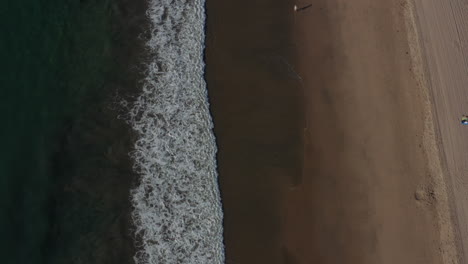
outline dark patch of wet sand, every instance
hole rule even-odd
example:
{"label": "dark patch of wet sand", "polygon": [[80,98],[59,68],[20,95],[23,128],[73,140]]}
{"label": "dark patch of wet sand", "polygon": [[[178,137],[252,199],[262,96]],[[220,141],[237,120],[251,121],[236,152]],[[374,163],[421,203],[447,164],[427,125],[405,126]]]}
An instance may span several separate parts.
{"label": "dark patch of wet sand", "polygon": [[224,212],[224,235],[226,247],[226,263],[283,263],[284,257],[281,230],[283,221],[282,210],[285,191],[290,187],[300,182],[302,161],[303,98],[299,77],[295,71],[292,52],[294,47],[291,41],[292,13],[286,10],[293,7],[288,1],[244,0],[231,0],[227,1],[207,1],[207,25],[206,74],[218,148],[218,167]]}

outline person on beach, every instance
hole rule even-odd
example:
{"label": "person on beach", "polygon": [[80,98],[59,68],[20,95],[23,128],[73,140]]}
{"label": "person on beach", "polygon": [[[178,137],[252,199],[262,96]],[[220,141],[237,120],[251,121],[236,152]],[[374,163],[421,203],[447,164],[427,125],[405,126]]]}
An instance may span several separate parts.
{"label": "person on beach", "polygon": [[312,4],[309,4],[309,5],[299,8],[298,9],[297,5],[294,5],[294,11],[295,11],[297,12],[302,11],[312,6]]}
{"label": "person on beach", "polygon": [[463,115],[461,119],[461,124],[466,125],[468,125],[468,116],[467,115]]}

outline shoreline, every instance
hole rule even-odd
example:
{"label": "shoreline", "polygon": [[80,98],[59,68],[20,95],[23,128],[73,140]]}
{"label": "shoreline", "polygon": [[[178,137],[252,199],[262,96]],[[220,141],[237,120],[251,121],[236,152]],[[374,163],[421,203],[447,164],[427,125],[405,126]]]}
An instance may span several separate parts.
{"label": "shoreline", "polygon": [[142,93],[138,95],[129,112],[129,122],[137,136],[134,151],[129,154],[134,160],[134,168],[140,175],[137,186],[130,191],[131,201],[133,206],[132,217],[140,244],[134,258],[137,264],[150,262],[173,263],[223,263],[224,259],[222,219],[223,215],[219,192],[215,158],[217,149],[212,129],[213,125],[210,114],[204,72],[205,65],[203,60],[205,15],[204,0],[174,3],[170,0],[161,1],[151,0],[146,14],[150,21],[150,37],[145,45],[151,56],[142,81]]}

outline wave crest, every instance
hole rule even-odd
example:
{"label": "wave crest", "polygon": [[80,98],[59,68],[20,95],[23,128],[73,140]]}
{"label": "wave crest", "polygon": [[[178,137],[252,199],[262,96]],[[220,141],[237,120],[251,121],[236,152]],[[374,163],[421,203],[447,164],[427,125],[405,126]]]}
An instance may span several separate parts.
{"label": "wave crest", "polygon": [[204,28],[205,17],[203,0],[186,1],[182,0],[150,0],[147,14],[151,21],[151,37],[147,44],[153,58],[147,67],[147,75],[144,81],[142,94],[138,97],[130,112],[130,123],[139,136],[132,156],[135,161],[135,169],[141,176],[139,184],[131,193],[134,209],[132,215],[136,228],[136,233],[140,243],[135,259],[136,264],[151,263],[224,263],[224,250],[222,242],[222,212],[216,172],[216,148],[212,122],[209,110],[206,85],[203,76],[204,64],[203,60]]}

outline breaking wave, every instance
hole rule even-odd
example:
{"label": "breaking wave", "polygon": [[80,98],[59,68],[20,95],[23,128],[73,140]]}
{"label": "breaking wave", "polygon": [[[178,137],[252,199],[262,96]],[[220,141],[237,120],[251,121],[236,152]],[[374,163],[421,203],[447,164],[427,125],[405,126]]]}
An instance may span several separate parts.
{"label": "breaking wave", "polygon": [[204,64],[203,60],[205,15],[204,10],[204,0],[149,0],[149,8],[147,14],[151,21],[151,39],[146,43],[153,57],[147,67],[147,74],[144,80],[142,93],[137,99],[130,112],[130,122],[138,137],[132,157],[135,161],[135,168],[140,177],[139,185],[130,193],[134,209],[132,215],[135,226],[138,245],[135,260],[137,264],[156,263],[199,263],[204,264],[224,262],[224,251],[222,233],[222,210],[216,172],[216,148],[212,122],[209,111],[207,91],[204,79]]}

